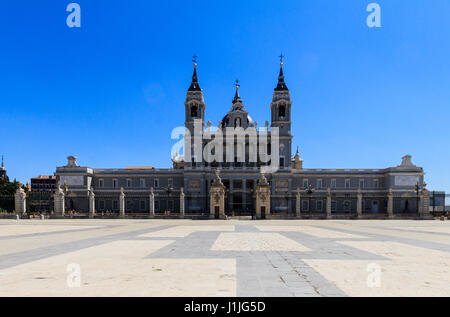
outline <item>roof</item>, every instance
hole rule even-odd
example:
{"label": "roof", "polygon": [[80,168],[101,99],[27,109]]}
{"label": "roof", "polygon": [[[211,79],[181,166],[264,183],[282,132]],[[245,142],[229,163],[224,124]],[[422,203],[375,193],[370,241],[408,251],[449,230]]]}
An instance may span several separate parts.
{"label": "roof", "polygon": [[129,170],[153,170],[156,168],[152,167],[127,167],[124,169]]}
{"label": "roof", "polygon": [[43,175],[45,176],[41,176],[33,177],[32,180],[33,180],[42,179],[40,180],[45,179],[55,179],[56,181],[56,176],[47,176]]}

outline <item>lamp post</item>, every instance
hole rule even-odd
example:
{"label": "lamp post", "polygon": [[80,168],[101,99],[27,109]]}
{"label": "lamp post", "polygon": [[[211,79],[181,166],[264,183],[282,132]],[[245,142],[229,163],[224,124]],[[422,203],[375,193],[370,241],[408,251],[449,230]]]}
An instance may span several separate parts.
{"label": "lamp post", "polygon": [[[168,188],[164,188],[164,189],[167,194],[167,209],[168,209],[169,209],[169,204],[170,196],[173,191],[173,187],[166,187]],[[169,210],[166,211],[166,212],[168,211],[170,214],[170,211]]]}
{"label": "lamp post", "polygon": [[312,205],[311,207],[312,194],[313,194],[315,189],[311,186],[313,185],[309,185],[306,190],[305,192],[309,195],[309,206],[308,204],[310,214],[310,218],[312,218]]}
{"label": "lamp post", "polygon": [[416,209],[418,215],[419,213],[419,192],[420,186],[418,181],[415,186],[416,198]]}

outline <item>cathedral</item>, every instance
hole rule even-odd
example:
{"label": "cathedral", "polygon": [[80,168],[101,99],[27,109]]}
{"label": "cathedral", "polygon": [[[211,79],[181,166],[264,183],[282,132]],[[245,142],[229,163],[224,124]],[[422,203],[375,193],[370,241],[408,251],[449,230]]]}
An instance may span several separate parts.
{"label": "cathedral", "polygon": [[235,216],[247,216],[260,219],[295,218],[388,218],[404,217],[423,218],[428,217],[429,195],[424,182],[424,170],[412,163],[410,155],[405,155],[399,165],[382,169],[305,169],[298,149],[293,155],[291,126],[295,123],[291,115],[292,104],[282,62],[272,99],[266,104],[270,109],[270,119],[260,126],[247,112],[239,93],[239,83],[236,81],[236,91],[229,110],[215,128],[206,118],[206,105],[197,72],[197,66],[195,62],[192,78],[184,103],[185,119],[184,154],[172,157],[172,168],[132,167],[113,169],[101,169],[79,166],[76,157],[69,155],[67,166],[56,167],[57,188],[55,196],[55,213],[60,216],[70,211],[84,212],[92,217],[109,215],[113,217],[199,217],[224,218]]}

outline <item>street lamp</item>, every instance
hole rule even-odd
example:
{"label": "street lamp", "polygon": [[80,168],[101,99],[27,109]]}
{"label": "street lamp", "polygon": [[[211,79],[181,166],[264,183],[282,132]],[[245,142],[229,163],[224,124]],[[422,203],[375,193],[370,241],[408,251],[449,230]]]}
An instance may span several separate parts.
{"label": "street lamp", "polygon": [[415,186],[416,198],[416,209],[418,215],[419,213],[419,192],[420,186],[418,181]]}
{"label": "street lamp", "polygon": [[311,204],[312,194],[313,194],[315,189],[314,189],[312,185],[309,185],[306,190],[305,192],[309,195],[309,206],[308,204],[310,214],[310,218],[312,218],[312,208]]}
{"label": "street lamp", "polygon": [[[169,210],[169,205],[170,195],[173,191],[173,187],[166,187],[168,188],[164,188],[164,189],[167,194],[167,210],[168,208]],[[168,210],[167,211],[170,213],[170,211]]]}

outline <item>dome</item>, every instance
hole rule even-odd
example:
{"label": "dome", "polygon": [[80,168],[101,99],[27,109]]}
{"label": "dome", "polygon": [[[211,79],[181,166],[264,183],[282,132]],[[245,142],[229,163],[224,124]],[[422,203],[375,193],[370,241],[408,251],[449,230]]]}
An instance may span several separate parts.
{"label": "dome", "polygon": [[254,122],[250,115],[248,113],[244,112],[237,112],[233,111],[224,116],[221,122],[221,127],[222,129],[228,127],[235,127],[235,120],[239,118],[241,122],[240,126],[244,128],[250,127],[254,127]]}

